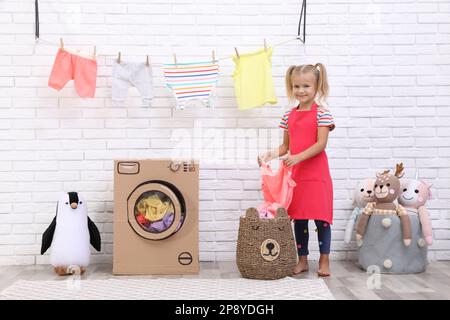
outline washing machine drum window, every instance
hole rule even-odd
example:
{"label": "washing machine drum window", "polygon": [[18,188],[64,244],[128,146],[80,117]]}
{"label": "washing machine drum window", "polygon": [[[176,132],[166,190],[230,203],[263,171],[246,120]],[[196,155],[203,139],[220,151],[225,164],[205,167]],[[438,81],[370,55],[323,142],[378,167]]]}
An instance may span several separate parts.
{"label": "washing machine drum window", "polygon": [[136,233],[145,238],[151,240],[161,240],[173,235],[181,228],[185,218],[185,207],[183,197],[173,185],[152,182],[139,187],[132,193],[128,201],[128,221]]}

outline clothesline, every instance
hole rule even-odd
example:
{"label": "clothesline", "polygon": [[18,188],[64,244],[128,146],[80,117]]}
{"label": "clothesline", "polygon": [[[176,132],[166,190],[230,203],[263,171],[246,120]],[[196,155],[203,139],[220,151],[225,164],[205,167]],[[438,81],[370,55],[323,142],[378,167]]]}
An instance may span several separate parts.
{"label": "clothesline", "polygon": [[[59,47],[60,47],[60,44],[50,41],[46,40],[42,38],[37,38],[34,45],[33,50],[33,54],[35,54],[35,49],[38,43],[41,43],[49,45],[53,45]],[[296,36],[296,37],[284,40],[276,43],[271,46],[273,49],[273,47],[277,47],[292,41],[299,40],[297,41],[302,41],[302,39],[300,36]],[[117,54],[96,53],[95,57],[117,57]],[[217,58],[216,61],[220,61],[224,60],[231,59],[237,55],[227,55],[229,56],[225,56]],[[160,63],[152,63],[153,66],[161,66],[164,64]]]}
{"label": "clothesline", "polygon": [[[298,27],[298,33],[296,37],[281,41],[272,45],[272,48],[276,47],[295,40],[299,40],[301,43],[305,44],[306,36],[306,0],[303,0],[300,13]],[[33,56],[35,53],[36,45],[40,42],[50,45],[64,47],[62,39],[60,44],[55,43],[41,38],[39,30],[39,5],[38,0],[35,0],[35,43],[33,47]],[[236,55],[232,55],[217,58],[216,60],[214,49],[212,52],[212,61],[217,62],[223,60],[231,59],[237,56],[239,59],[239,53],[235,46]],[[86,54],[89,56],[95,58],[98,56],[109,57],[114,57],[118,56],[120,61],[120,51],[117,55],[115,54],[97,54],[95,45],[93,54]],[[76,54],[82,54],[81,50],[75,50]],[[164,64],[156,63],[152,63],[152,65],[157,65],[161,66]],[[264,47],[267,48],[266,44],[266,40],[264,38]],[[174,55],[175,64],[177,64],[175,53]],[[148,63],[149,57],[147,54],[147,65]],[[72,50],[66,49],[70,52]]]}
{"label": "clothesline", "polygon": [[[234,46],[235,54],[220,57],[216,58],[215,49],[211,53],[211,59],[205,59],[201,62],[177,63],[177,56],[173,53],[174,63],[158,63],[150,62],[150,58],[147,54],[145,65],[131,61],[121,64],[121,50],[113,54],[97,52],[97,45],[92,45],[92,51],[87,51],[66,47],[62,38],[59,43],[40,38],[38,0],[35,0],[35,42],[33,46],[33,56],[36,52],[36,47],[39,43],[59,47],[48,82],[49,86],[60,91],[69,78],[75,81],[75,89],[80,97],[95,97],[95,92],[98,62],[94,60],[98,57],[111,57],[118,62],[113,64],[112,77],[112,102],[121,103],[125,101],[129,86],[135,87],[141,94],[143,103],[147,103],[153,96],[151,88],[152,84],[152,72],[149,66],[161,66],[166,80],[166,85],[172,92],[177,102],[177,109],[184,109],[187,105],[196,104],[200,102],[207,107],[212,106],[215,88],[219,77],[219,61],[231,59],[239,61],[242,57],[237,48]],[[272,66],[270,61],[271,49],[293,41],[299,41],[304,45],[306,34],[306,0],[303,0],[299,20],[299,24],[297,36],[280,41],[268,46],[265,38],[263,49],[251,52],[251,57],[244,59],[238,64],[242,72],[234,79],[236,87],[240,88],[242,92],[238,98],[239,109],[243,110],[263,105],[267,103],[273,104],[277,102],[272,76]],[[75,69],[83,73],[82,77],[74,76]],[[75,63],[84,59],[87,63]],[[134,72],[138,69],[143,72]],[[249,55],[245,51],[243,55]]]}

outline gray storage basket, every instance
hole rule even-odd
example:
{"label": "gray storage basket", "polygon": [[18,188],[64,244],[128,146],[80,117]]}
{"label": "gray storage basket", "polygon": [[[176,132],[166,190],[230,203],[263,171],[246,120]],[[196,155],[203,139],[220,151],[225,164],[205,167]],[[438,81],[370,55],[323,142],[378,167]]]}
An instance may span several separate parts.
{"label": "gray storage basket", "polygon": [[[418,273],[425,271],[427,263],[427,245],[423,237],[420,221],[418,215],[409,215],[411,224],[412,240],[409,246],[404,245],[402,236],[401,223],[399,217],[395,215],[372,215],[369,219],[362,244],[358,249],[358,263],[366,271],[369,269],[373,272],[379,271],[381,273],[403,274]],[[382,222],[385,218],[391,221],[386,220],[384,224]]]}

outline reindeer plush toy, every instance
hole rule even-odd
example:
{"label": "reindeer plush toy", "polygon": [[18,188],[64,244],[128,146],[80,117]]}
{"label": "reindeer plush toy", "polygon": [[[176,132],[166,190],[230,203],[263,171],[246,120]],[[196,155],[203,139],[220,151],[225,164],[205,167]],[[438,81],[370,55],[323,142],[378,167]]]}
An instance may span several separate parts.
{"label": "reindeer plush toy", "polygon": [[[406,210],[403,206],[395,204],[394,202],[401,193],[401,185],[399,180],[403,175],[403,163],[401,163],[396,165],[396,169],[395,174],[389,174],[389,170],[377,174],[377,178],[374,185],[375,201],[367,204],[363,211],[357,224],[356,235],[357,244],[360,248],[363,243],[363,239],[369,219],[371,215],[395,215],[399,216],[402,228],[403,242],[405,246],[409,246],[411,243],[411,226],[408,214]],[[385,219],[387,223],[391,221],[390,219]]]}

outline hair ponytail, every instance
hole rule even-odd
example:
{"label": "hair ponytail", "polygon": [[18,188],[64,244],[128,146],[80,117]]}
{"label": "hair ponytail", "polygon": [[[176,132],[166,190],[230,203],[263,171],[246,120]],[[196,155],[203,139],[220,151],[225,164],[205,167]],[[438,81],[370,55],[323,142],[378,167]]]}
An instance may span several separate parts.
{"label": "hair ponytail", "polygon": [[317,97],[319,104],[323,104],[326,100],[329,94],[329,87],[327,73],[325,66],[321,63],[317,63],[313,66],[317,71],[318,76],[317,87]]}
{"label": "hair ponytail", "polygon": [[292,65],[287,69],[286,73],[285,80],[287,95],[288,99],[291,101],[295,100],[293,93],[292,75],[294,71],[294,69],[298,68],[298,66]]}

